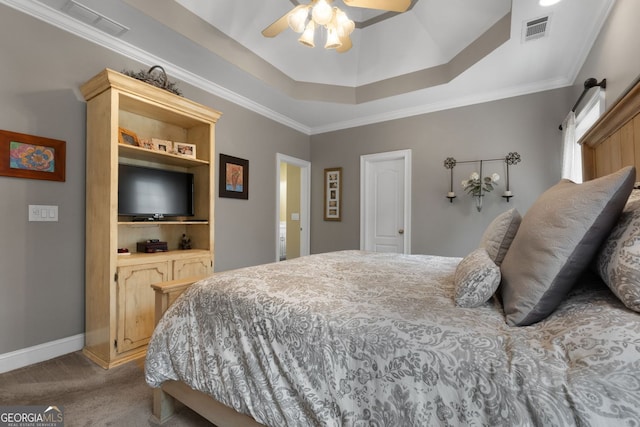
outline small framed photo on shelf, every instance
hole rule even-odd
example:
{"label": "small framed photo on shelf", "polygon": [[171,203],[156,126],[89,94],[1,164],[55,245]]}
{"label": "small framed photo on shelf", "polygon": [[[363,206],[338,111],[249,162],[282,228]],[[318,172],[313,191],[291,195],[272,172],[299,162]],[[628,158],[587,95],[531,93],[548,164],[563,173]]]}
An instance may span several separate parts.
{"label": "small framed photo on shelf", "polygon": [[196,158],[196,147],[194,144],[190,144],[181,142],[174,142],[173,144],[174,154],[192,158]]}
{"label": "small framed photo on shelf", "polygon": [[173,143],[172,141],[164,140],[156,138],[151,138],[152,149],[156,151],[160,151],[168,153],[173,153]]}
{"label": "small framed photo on shelf", "polygon": [[223,197],[241,199],[248,199],[249,167],[249,161],[247,160],[222,154],[220,154],[219,173],[219,197]]}
{"label": "small framed photo on shelf", "polygon": [[146,149],[150,150],[154,150],[154,145],[151,138],[139,138],[139,146]]}
{"label": "small framed photo on shelf", "polygon": [[65,181],[66,142],[59,140],[13,132],[0,130],[0,176],[56,181]]}
{"label": "small framed photo on shelf", "polygon": [[134,132],[124,128],[120,127],[118,134],[118,139],[119,143],[127,145],[138,146],[140,145],[138,137]]}
{"label": "small framed photo on shelf", "polygon": [[342,189],[342,167],[338,168],[330,168],[324,169],[324,221],[341,221]]}

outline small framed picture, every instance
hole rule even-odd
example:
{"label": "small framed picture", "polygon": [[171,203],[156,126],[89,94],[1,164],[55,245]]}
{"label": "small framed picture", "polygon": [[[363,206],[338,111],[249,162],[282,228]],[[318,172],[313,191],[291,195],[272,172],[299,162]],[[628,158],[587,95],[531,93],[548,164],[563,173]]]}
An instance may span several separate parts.
{"label": "small framed picture", "polygon": [[173,153],[173,143],[172,141],[164,140],[156,138],[151,138],[152,149],[156,151],[160,151],[168,153]]}
{"label": "small framed picture", "polygon": [[173,145],[174,153],[179,155],[192,158],[196,158],[196,146],[193,144],[184,143],[180,142],[174,142]]}
{"label": "small framed picture", "polygon": [[151,138],[139,138],[138,142],[140,147],[150,150],[154,150],[154,145]]}
{"label": "small framed picture", "polygon": [[341,181],[342,168],[329,168],[324,170],[324,221],[341,221],[342,189]]}
{"label": "small framed picture", "polygon": [[134,132],[124,128],[119,127],[118,138],[119,143],[128,145],[137,146],[139,145],[139,140],[137,136]]}
{"label": "small framed picture", "polygon": [[220,154],[219,173],[219,197],[223,197],[241,199],[248,199],[249,167],[249,161],[245,159],[229,156],[224,154]]}

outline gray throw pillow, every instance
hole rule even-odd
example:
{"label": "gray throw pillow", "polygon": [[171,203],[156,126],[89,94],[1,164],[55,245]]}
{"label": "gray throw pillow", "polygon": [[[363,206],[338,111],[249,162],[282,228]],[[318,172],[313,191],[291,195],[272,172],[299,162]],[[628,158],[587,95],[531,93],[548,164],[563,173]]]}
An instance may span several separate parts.
{"label": "gray throw pillow", "polygon": [[499,286],[501,276],[499,267],[493,262],[485,248],[478,248],[465,257],[457,266],[454,277],[455,285],[455,301],[458,306],[470,308],[479,306],[488,301],[493,295]]}
{"label": "gray throw pillow", "polygon": [[543,193],[525,215],[514,240],[501,265],[502,280],[501,292],[507,324],[514,326],[521,326],[533,324],[545,318],[555,310],[582,272],[591,262],[600,246],[615,224],[633,187],[635,179],[635,167],[626,167],[615,173],[580,184],[564,179]]}
{"label": "gray throw pillow", "polygon": [[617,223],[600,250],[596,258],[596,268],[601,278],[613,292],[629,309],[640,312],[640,190],[634,190]]}
{"label": "gray throw pillow", "polygon": [[480,247],[484,247],[487,251],[490,257],[496,265],[500,266],[516,234],[521,222],[521,217],[518,211],[514,207],[496,217],[489,225],[482,236],[480,243]]}

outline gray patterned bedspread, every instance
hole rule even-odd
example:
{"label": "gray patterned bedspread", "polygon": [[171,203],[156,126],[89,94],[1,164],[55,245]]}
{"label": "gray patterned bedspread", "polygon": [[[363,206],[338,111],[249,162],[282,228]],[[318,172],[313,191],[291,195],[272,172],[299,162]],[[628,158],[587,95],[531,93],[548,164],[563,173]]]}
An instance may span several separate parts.
{"label": "gray patterned bedspread", "polygon": [[479,308],[467,309],[455,307],[453,277],[459,258],[345,251],[314,255],[284,262],[219,273],[189,288],[166,313],[150,341],[146,362],[146,381],[155,388],[168,379],[180,380],[268,426],[636,426],[640,425],[640,315],[626,309],[603,284],[582,282],[551,317],[531,327],[507,327],[499,301],[492,301]]}

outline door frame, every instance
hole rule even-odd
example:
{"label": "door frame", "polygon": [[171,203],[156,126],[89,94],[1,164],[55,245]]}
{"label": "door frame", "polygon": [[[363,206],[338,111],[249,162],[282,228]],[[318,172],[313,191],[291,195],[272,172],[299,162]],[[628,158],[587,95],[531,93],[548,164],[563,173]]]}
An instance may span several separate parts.
{"label": "door frame", "polygon": [[276,202],[275,225],[275,261],[280,262],[279,258],[280,244],[279,240],[280,220],[280,183],[281,175],[280,170],[283,163],[291,164],[301,169],[301,186],[300,209],[300,225],[301,229],[300,238],[300,256],[310,255],[310,213],[311,171],[311,162],[279,153],[276,153]]}
{"label": "door frame", "polygon": [[367,192],[367,174],[370,170],[371,164],[384,161],[397,160],[404,160],[404,244],[403,253],[407,255],[411,253],[411,185],[411,175],[412,153],[411,149],[405,149],[388,152],[378,153],[361,156],[360,167],[361,174],[360,179],[360,249],[364,251],[365,245],[365,236],[367,228],[366,220]]}

